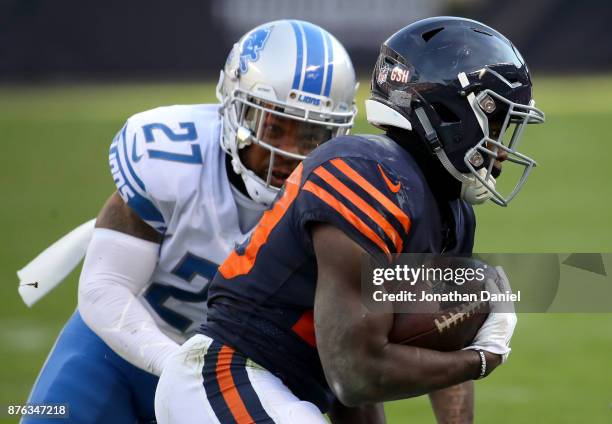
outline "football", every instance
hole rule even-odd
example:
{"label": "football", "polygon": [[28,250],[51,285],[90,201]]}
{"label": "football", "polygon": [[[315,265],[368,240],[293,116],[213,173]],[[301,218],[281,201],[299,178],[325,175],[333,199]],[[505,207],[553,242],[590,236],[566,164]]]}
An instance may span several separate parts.
{"label": "football", "polygon": [[463,270],[462,276],[468,268],[473,270],[472,274],[482,278],[465,279],[460,285],[454,280],[441,278],[440,272],[435,278],[422,279],[413,284],[410,289],[414,296],[415,302],[409,302],[395,313],[393,326],[389,336],[390,342],[442,351],[460,350],[470,345],[486,318],[490,310],[490,302],[479,300],[487,280],[497,281],[499,275],[495,269],[475,259],[467,258],[447,258],[443,257],[427,264],[426,269]]}

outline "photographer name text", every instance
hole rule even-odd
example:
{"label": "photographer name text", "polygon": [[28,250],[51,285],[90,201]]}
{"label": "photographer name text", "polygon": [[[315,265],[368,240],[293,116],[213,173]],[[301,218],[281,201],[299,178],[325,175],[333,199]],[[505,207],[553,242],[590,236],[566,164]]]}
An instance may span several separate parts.
{"label": "photographer name text", "polygon": [[387,293],[381,290],[373,291],[373,300],[377,302],[490,302],[520,302],[521,298],[521,294],[520,290],[515,293],[508,291],[501,293],[492,293],[488,291],[481,291],[478,293],[462,293],[455,291],[444,293],[432,293],[423,291],[419,293],[412,292],[407,290],[402,290],[396,293]]}

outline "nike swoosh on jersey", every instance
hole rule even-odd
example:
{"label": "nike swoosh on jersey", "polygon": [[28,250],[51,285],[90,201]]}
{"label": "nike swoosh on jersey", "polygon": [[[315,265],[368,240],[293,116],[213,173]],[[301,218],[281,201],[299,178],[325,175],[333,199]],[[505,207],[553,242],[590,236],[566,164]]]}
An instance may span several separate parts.
{"label": "nike swoosh on jersey", "polygon": [[139,162],[143,155],[137,155],[136,148],[136,135],[134,135],[132,147],[132,161],[136,163]]}
{"label": "nike swoosh on jersey", "polygon": [[390,181],[392,180],[389,179],[380,165],[378,165],[378,168],[386,184],[391,191],[391,192],[396,193],[401,189],[401,183],[399,182],[395,183],[395,184]]}

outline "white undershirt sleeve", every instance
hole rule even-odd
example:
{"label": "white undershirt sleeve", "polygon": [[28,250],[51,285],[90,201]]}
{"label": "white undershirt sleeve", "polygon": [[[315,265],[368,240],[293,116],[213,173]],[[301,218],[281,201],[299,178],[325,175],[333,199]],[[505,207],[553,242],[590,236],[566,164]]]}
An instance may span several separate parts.
{"label": "white undershirt sleeve", "polygon": [[148,285],[157,263],[158,258],[159,244],[151,242],[113,230],[96,228],[88,248],[80,278],[78,300],[80,314],[87,325],[110,347],[120,356],[135,366],[159,376],[168,357],[178,349],[179,345],[167,336],[159,329],[151,315],[137,297]]}

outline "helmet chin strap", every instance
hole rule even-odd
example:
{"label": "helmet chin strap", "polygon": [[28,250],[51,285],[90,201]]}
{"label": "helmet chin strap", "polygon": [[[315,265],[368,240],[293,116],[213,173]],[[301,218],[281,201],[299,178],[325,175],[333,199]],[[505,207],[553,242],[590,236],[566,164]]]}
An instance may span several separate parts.
{"label": "helmet chin strap", "polygon": [[422,107],[415,109],[415,113],[425,133],[425,136],[428,143],[433,152],[438,158],[444,167],[454,178],[463,183],[471,182],[471,178],[470,177],[459,172],[452,164],[443,148],[438,136],[426,113]]}
{"label": "helmet chin strap", "polygon": [[[443,148],[437,134],[432,125],[423,108],[417,108],[415,113],[420,122],[425,133],[426,139],[438,159],[446,170],[456,179],[461,182],[461,198],[473,205],[483,203],[491,197],[492,193],[476,178],[470,174],[464,174],[458,171],[451,162]],[[490,183],[494,185],[496,181],[490,176]],[[482,171],[486,174],[486,169],[482,169],[478,171],[482,177]]]}
{"label": "helmet chin strap", "polygon": [[[492,194],[473,174],[464,174],[458,171],[451,162],[443,148],[438,136],[425,112],[423,108],[417,108],[415,113],[424,131],[428,145],[446,170],[453,177],[461,183],[461,188],[460,197],[472,205],[480,204],[491,198]],[[408,130],[413,130],[412,126],[408,120],[396,111],[392,109],[388,106],[375,100],[366,100],[366,112],[368,121],[376,126],[386,125],[401,128]],[[482,169],[478,171],[483,179],[486,175],[486,169]],[[489,183],[494,186],[496,180],[490,175]]]}
{"label": "helmet chin strap", "polygon": [[[261,180],[253,171],[248,168],[240,161],[238,151],[242,148],[253,144],[252,140],[253,138],[252,132],[247,128],[242,126],[238,126],[235,134],[236,142],[234,145],[236,149],[236,154],[232,156],[231,162],[233,171],[241,177],[243,181],[248,194],[254,201],[268,207],[274,200],[279,189],[271,186],[266,182]],[[271,161],[268,172],[269,175],[273,166],[273,161]]]}
{"label": "helmet chin strap", "polygon": [[[470,204],[474,205],[481,204],[492,198],[492,192],[476,178],[472,175],[473,182],[468,184],[462,182],[461,193],[461,198]],[[484,168],[482,168],[477,171],[480,177],[484,179],[488,171]],[[489,184],[495,187],[496,182],[493,176],[489,176]]]}

